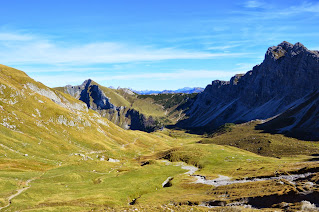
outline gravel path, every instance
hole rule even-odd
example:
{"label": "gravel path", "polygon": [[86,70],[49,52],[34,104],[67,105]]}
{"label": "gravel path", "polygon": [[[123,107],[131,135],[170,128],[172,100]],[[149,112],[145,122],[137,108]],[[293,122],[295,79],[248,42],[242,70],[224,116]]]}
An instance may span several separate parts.
{"label": "gravel path", "polygon": [[[239,183],[255,182],[259,181],[276,180],[282,180],[282,179],[286,180],[294,185],[296,180],[305,178],[315,174],[310,172],[308,173],[300,174],[284,175],[273,177],[254,178],[250,179],[236,180],[232,180],[230,177],[221,175],[220,174],[218,178],[211,180],[207,180],[205,176],[198,175],[194,175],[194,174],[198,169],[197,167],[189,165],[183,162],[179,162],[174,165],[175,166],[181,166],[182,169],[188,170],[189,171],[183,174],[186,174],[192,176],[197,180],[193,183],[199,183],[203,184],[212,185],[216,187],[221,186]],[[169,165],[173,164],[169,161],[165,160],[163,162],[167,163],[165,165]]]}
{"label": "gravel path", "polygon": [[24,187],[20,189],[18,189],[16,193],[12,195],[7,198],[8,200],[8,204],[2,207],[0,207],[0,210],[4,209],[10,206],[11,204],[11,200],[19,195],[23,192],[30,188],[32,186],[30,185],[29,187],[29,183],[33,181],[36,178],[33,178],[26,181],[26,187]]}

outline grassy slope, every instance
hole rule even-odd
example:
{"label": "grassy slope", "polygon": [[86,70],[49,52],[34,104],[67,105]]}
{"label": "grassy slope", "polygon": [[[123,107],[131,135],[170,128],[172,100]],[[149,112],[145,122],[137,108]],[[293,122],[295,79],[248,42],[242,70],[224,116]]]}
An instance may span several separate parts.
{"label": "grassy slope", "polygon": [[133,108],[138,111],[139,111],[147,116],[151,116],[161,118],[167,117],[173,121],[176,117],[172,116],[177,114],[170,114],[171,112],[175,112],[176,107],[182,103],[185,103],[187,98],[193,98],[198,94],[170,94],[148,95],[138,95],[136,94],[132,95],[128,94],[122,89],[113,89],[102,86],[95,82],[92,83],[98,85],[102,89],[106,96],[110,98],[112,103],[117,106],[124,106]]}
{"label": "grassy slope", "polygon": [[[107,97],[110,98],[110,102],[116,106],[122,106],[132,108],[148,116],[160,117],[165,116],[165,112],[162,107],[162,106],[156,104],[155,105],[153,100],[149,99],[145,100],[139,99],[137,94],[132,95],[128,94],[122,89],[113,89],[99,85],[99,84],[93,81],[91,83],[95,85],[98,85],[100,89],[104,92]],[[55,89],[64,92],[65,87],[56,87],[58,88],[53,88]]]}
{"label": "grassy slope", "polygon": [[[134,109],[147,116],[151,116],[158,120],[162,123],[167,124],[173,124],[177,121],[183,118],[184,115],[182,109],[178,109],[178,106],[186,102],[188,98],[193,98],[198,94],[170,94],[148,95],[142,95],[134,94],[132,95],[127,93],[122,89],[113,89],[99,85],[99,84],[93,81],[92,80],[92,84],[98,85],[100,89],[104,92],[106,96],[110,98],[111,103],[117,106],[122,106],[127,107],[126,111],[131,108]],[[65,92],[65,87],[57,87],[56,90],[63,92]]]}
{"label": "grassy slope", "polygon": [[[90,157],[97,162],[97,166],[110,162],[98,161],[97,157],[105,156],[106,160],[108,157],[120,159],[122,161],[129,160],[142,154],[154,152],[160,150],[166,149],[181,142],[179,139],[169,137],[163,134],[149,134],[137,131],[125,131],[110,122],[106,119],[102,118],[94,111],[77,110],[71,111],[55,103],[50,99],[36,93],[24,86],[29,82],[41,89],[54,92],[63,101],[72,104],[82,104],[81,102],[70,97],[70,96],[48,88],[41,84],[29,78],[25,73],[5,66],[1,66],[0,77],[1,88],[0,115],[2,122],[0,126],[0,139],[1,143],[0,150],[0,156],[2,195],[2,205],[5,204],[5,197],[10,195],[20,186],[21,182],[58,167],[69,167],[78,166],[77,162],[83,158],[73,153],[80,153]],[[63,123],[58,123],[61,118]]]}
{"label": "grassy slope", "polygon": [[220,129],[221,133],[218,132],[201,140],[200,143],[205,144],[213,144],[228,145],[236,147],[256,153],[264,156],[279,157],[295,155],[305,155],[318,154],[318,144],[315,142],[302,141],[282,135],[278,134],[263,133],[263,130],[256,130],[256,125],[261,123],[258,121],[254,121],[239,125],[234,125],[226,128],[225,133]]}
{"label": "grassy slope", "polygon": [[[19,188],[24,187],[27,180],[34,178],[29,189],[13,199],[8,211],[87,211],[93,209],[110,209],[121,210],[128,207],[132,208],[136,207],[142,210],[166,210],[170,203],[177,204],[199,203],[206,200],[218,199],[220,195],[226,192],[230,192],[234,198],[240,196],[258,195],[263,183],[215,188],[207,185],[193,184],[193,178],[182,173],[186,172],[178,166],[167,165],[157,159],[166,157],[172,161],[182,161],[201,167],[197,173],[214,179],[219,174],[238,178],[267,175],[271,175],[275,172],[285,172],[312,164],[303,162],[309,158],[304,155],[296,156],[298,149],[309,148],[313,152],[317,151],[316,144],[309,142],[302,143],[298,141],[294,142],[278,135],[262,134],[258,131],[254,130],[253,125],[239,125],[229,132],[213,138],[206,139],[199,144],[200,137],[182,132],[169,130],[149,134],[137,131],[125,131],[103,118],[93,111],[70,109],[62,107],[51,100],[30,90],[24,84],[31,83],[42,89],[53,91],[64,103],[75,104],[82,103],[60,92],[52,90],[39,83],[34,81],[22,72],[5,66],[0,66],[0,84],[5,86],[0,88],[0,145],[0,205],[4,206],[8,202],[7,197],[14,193]],[[252,136],[266,136],[276,148],[270,148],[273,154],[279,154],[287,149],[288,154],[280,159],[253,153],[258,144],[247,142],[252,149],[244,150],[245,146],[234,147],[218,145],[217,142],[232,142]],[[267,184],[268,194],[289,190],[285,185]],[[172,182],[173,186],[168,188],[162,188],[161,183],[170,176],[174,177]],[[113,158],[121,160],[115,163],[99,160],[103,156],[107,158]],[[150,165],[140,166],[140,161],[150,160]],[[190,210],[185,205],[174,209],[185,211]],[[137,197],[136,205],[131,206],[127,204]],[[254,188],[254,194],[247,193],[249,186]],[[282,147],[282,151],[277,152],[276,147]],[[208,210],[197,207],[193,210]],[[300,154],[309,154],[308,150]],[[78,152],[84,155],[73,155]],[[72,120],[75,126],[71,125]]]}
{"label": "grassy slope", "polygon": [[165,114],[168,119],[173,123],[175,123],[179,120],[183,119],[185,114],[182,112],[187,108],[178,108],[182,105],[186,103],[188,99],[192,99],[196,97],[197,94],[188,94],[178,93],[176,94],[168,94],[148,95],[139,95],[138,98],[145,101],[146,100],[153,102],[153,104],[157,104],[162,106],[165,111]]}

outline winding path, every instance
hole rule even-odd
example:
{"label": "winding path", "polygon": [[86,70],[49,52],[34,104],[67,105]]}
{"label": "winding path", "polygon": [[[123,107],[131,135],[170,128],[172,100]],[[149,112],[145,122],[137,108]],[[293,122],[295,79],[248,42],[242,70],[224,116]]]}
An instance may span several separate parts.
{"label": "winding path", "polygon": [[22,188],[17,190],[17,193],[16,193],[12,195],[7,198],[8,200],[8,204],[2,207],[0,207],[0,211],[10,206],[11,204],[11,200],[19,195],[23,192],[30,188],[32,186],[30,185],[29,187],[29,183],[33,181],[34,179],[35,181],[35,178],[31,178],[33,179],[30,179],[26,181],[26,186],[28,187],[24,187]]}
{"label": "winding path", "polygon": [[309,172],[310,173],[301,174],[287,175],[283,175],[276,177],[252,178],[254,179],[233,180],[229,177],[221,175],[220,174],[218,178],[212,180],[208,180],[204,177],[206,176],[196,175],[191,175],[197,179],[194,183],[200,183],[210,185],[216,186],[214,187],[240,183],[255,182],[259,181],[276,180],[282,180],[282,179],[286,180],[292,184],[296,184],[295,183],[296,180],[305,178],[314,174]]}
{"label": "winding path", "polygon": [[[203,184],[212,185],[216,187],[221,186],[240,183],[254,182],[258,181],[277,180],[282,180],[282,179],[286,180],[292,184],[295,184],[295,181],[301,179],[306,178],[310,176],[316,174],[311,172],[300,174],[282,175],[274,177],[268,177],[258,178],[258,177],[250,179],[236,180],[232,180],[230,177],[221,175],[220,174],[218,178],[211,180],[207,180],[205,176],[199,175],[194,175],[194,174],[198,169],[197,167],[190,165],[187,164],[183,162],[179,162],[175,164],[175,166],[179,166],[183,169],[187,170],[189,171],[183,174],[185,174],[189,175],[195,178],[197,180],[193,183],[199,183]],[[168,165],[173,164],[169,161],[165,160],[162,161],[166,163],[166,165]]]}

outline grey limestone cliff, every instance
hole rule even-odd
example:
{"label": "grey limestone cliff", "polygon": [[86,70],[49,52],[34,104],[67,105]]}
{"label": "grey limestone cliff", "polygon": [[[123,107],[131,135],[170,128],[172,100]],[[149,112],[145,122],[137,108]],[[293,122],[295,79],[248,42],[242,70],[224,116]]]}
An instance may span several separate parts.
{"label": "grey limestone cliff", "polygon": [[300,43],[294,45],[283,41],[280,45],[268,48],[264,61],[245,74],[233,76],[230,81],[224,81],[214,80],[212,84],[207,86],[203,92],[199,94],[196,100],[187,112],[189,118],[178,123],[178,125],[187,128],[199,128],[214,129],[225,123],[239,123],[249,121],[255,119],[267,119],[282,113],[288,109],[297,105],[304,98],[317,90],[319,82],[319,52],[309,50]]}
{"label": "grey limestone cliff", "polygon": [[92,81],[93,80],[89,79],[84,81],[81,85],[77,86],[73,86],[69,85],[65,86],[65,92],[87,104],[87,107],[90,109],[96,110],[111,109],[115,109],[116,107],[111,103],[109,98],[104,94],[102,90],[100,90],[98,85],[94,84],[92,84]]}
{"label": "grey limestone cliff", "polygon": [[[102,89],[100,88],[98,84],[94,82],[90,79],[84,81],[81,85],[75,86],[68,85],[62,88],[62,91],[69,94],[74,97],[82,101],[86,104],[88,108],[99,112],[102,116],[107,118],[114,123],[121,127],[125,129],[139,130],[143,131],[150,132],[154,130],[158,127],[156,121],[151,117],[147,117],[135,109],[123,106],[116,106],[112,103],[110,98],[106,96]],[[129,95],[133,95],[134,93],[127,90],[123,91]]]}

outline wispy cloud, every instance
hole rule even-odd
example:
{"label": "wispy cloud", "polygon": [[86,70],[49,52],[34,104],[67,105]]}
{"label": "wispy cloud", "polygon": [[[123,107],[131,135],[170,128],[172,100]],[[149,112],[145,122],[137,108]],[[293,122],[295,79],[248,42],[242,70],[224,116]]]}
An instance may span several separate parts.
{"label": "wispy cloud", "polygon": [[108,76],[101,80],[123,80],[144,79],[151,79],[151,78],[159,80],[176,79],[193,79],[210,78],[214,79],[219,78],[225,78],[230,77],[237,73],[238,72],[229,72],[221,70],[178,70],[178,71],[166,73],[148,73],[134,74],[122,75]]}
{"label": "wispy cloud", "polygon": [[256,0],[248,0],[250,1],[246,1],[244,4],[245,7],[248,8],[260,8],[264,6],[264,3]]}
{"label": "wispy cloud", "polygon": [[284,13],[289,14],[301,13],[306,12],[319,13],[319,2],[314,3],[308,2],[306,1],[301,4],[296,6],[292,6],[287,9],[289,10],[284,11]]}
{"label": "wispy cloud", "polygon": [[[310,23],[313,21],[317,22],[319,13],[319,2],[301,1],[297,3],[287,4],[283,5],[272,2],[267,2],[256,0],[250,0],[241,4],[241,9],[233,10],[231,13],[229,22],[234,23],[239,23],[237,24],[246,23],[254,23],[254,25],[264,25],[270,20],[275,20],[280,22],[285,20],[285,26],[295,27],[299,24],[305,22],[304,18],[308,17],[306,21]],[[296,20],[296,16],[300,16],[300,18]],[[294,23],[290,22],[293,17]],[[271,22],[271,26],[275,25]],[[260,22],[262,19],[264,23]],[[240,18],[237,16],[239,14]]]}
{"label": "wispy cloud", "polygon": [[260,18],[265,19],[275,19],[279,16],[283,17],[284,16],[288,16],[305,13],[319,13],[319,2],[314,3],[306,1],[302,1],[298,4],[297,4],[290,6],[286,6],[282,8],[276,7],[276,6],[271,4],[271,3],[267,4],[263,2],[254,0],[249,1],[245,2],[243,6],[249,9],[254,9],[261,8],[266,10],[253,10],[249,12],[247,11],[240,11],[243,13],[253,15],[258,15]]}
{"label": "wispy cloud", "polygon": [[209,50],[226,50],[240,46],[240,44],[233,44],[235,45],[229,45],[217,46],[213,46],[206,48]]}
{"label": "wispy cloud", "polygon": [[[74,45],[70,45],[63,43],[58,43],[43,39],[32,39],[32,37],[21,35],[8,34],[2,33],[3,40],[0,35],[0,46],[2,50],[0,53],[1,62],[8,64],[50,64],[79,65],[96,64],[119,63],[123,63],[143,61],[153,61],[179,59],[205,59],[225,57],[237,57],[245,54],[242,53],[212,53],[208,51],[199,51],[174,48],[158,48],[151,46],[136,45],[112,42],[100,42]],[[26,42],[17,42],[17,40],[21,41],[22,40]]]}
{"label": "wispy cloud", "polygon": [[25,70],[29,73],[32,74],[40,73],[45,74],[50,73],[63,72],[82,73],[88,72],[92,73],[104,72],[110,69],[111,70],[116,70],[116,67],[111,69],[112,68],[106,68],[84,67],[64,67],[60,66],[52,67],[38,67],[22,66],[24,65],[20,66],[19,65],[18,69]]}
{"label": "wispy cloud", "polygon": [[23,34],[3,32],[2,34],[0,31],[0,41],[26,41],[34,39],[34,37],[30,35],[25,34],[25,35]]}
{"label": "wispy cloud", "polygon": [[209,79],[229,79],[236,74],[244,72],[239,72],[238,70],[234,71],[216,70],[175,70],[177,71],[169,72],[147,73],[121,74],[121,75],[117,74],[113,75],[109,73],[104,73],[106,74],[91,77],[87,75],[77,76],[66,74],[62,74],[51,76],[39,76],[35,78],[38,80],[49,86],[55,86],[59,82],[58,84],[63,84],[61,85],[67,84],[80,83],[84,81],[85,79],[90,78],[94,80],[99,82],[104,81],[111,81],[115,80],[119,81],[146,80],[158,81],[175,80],[183,81],[184,80]]}

